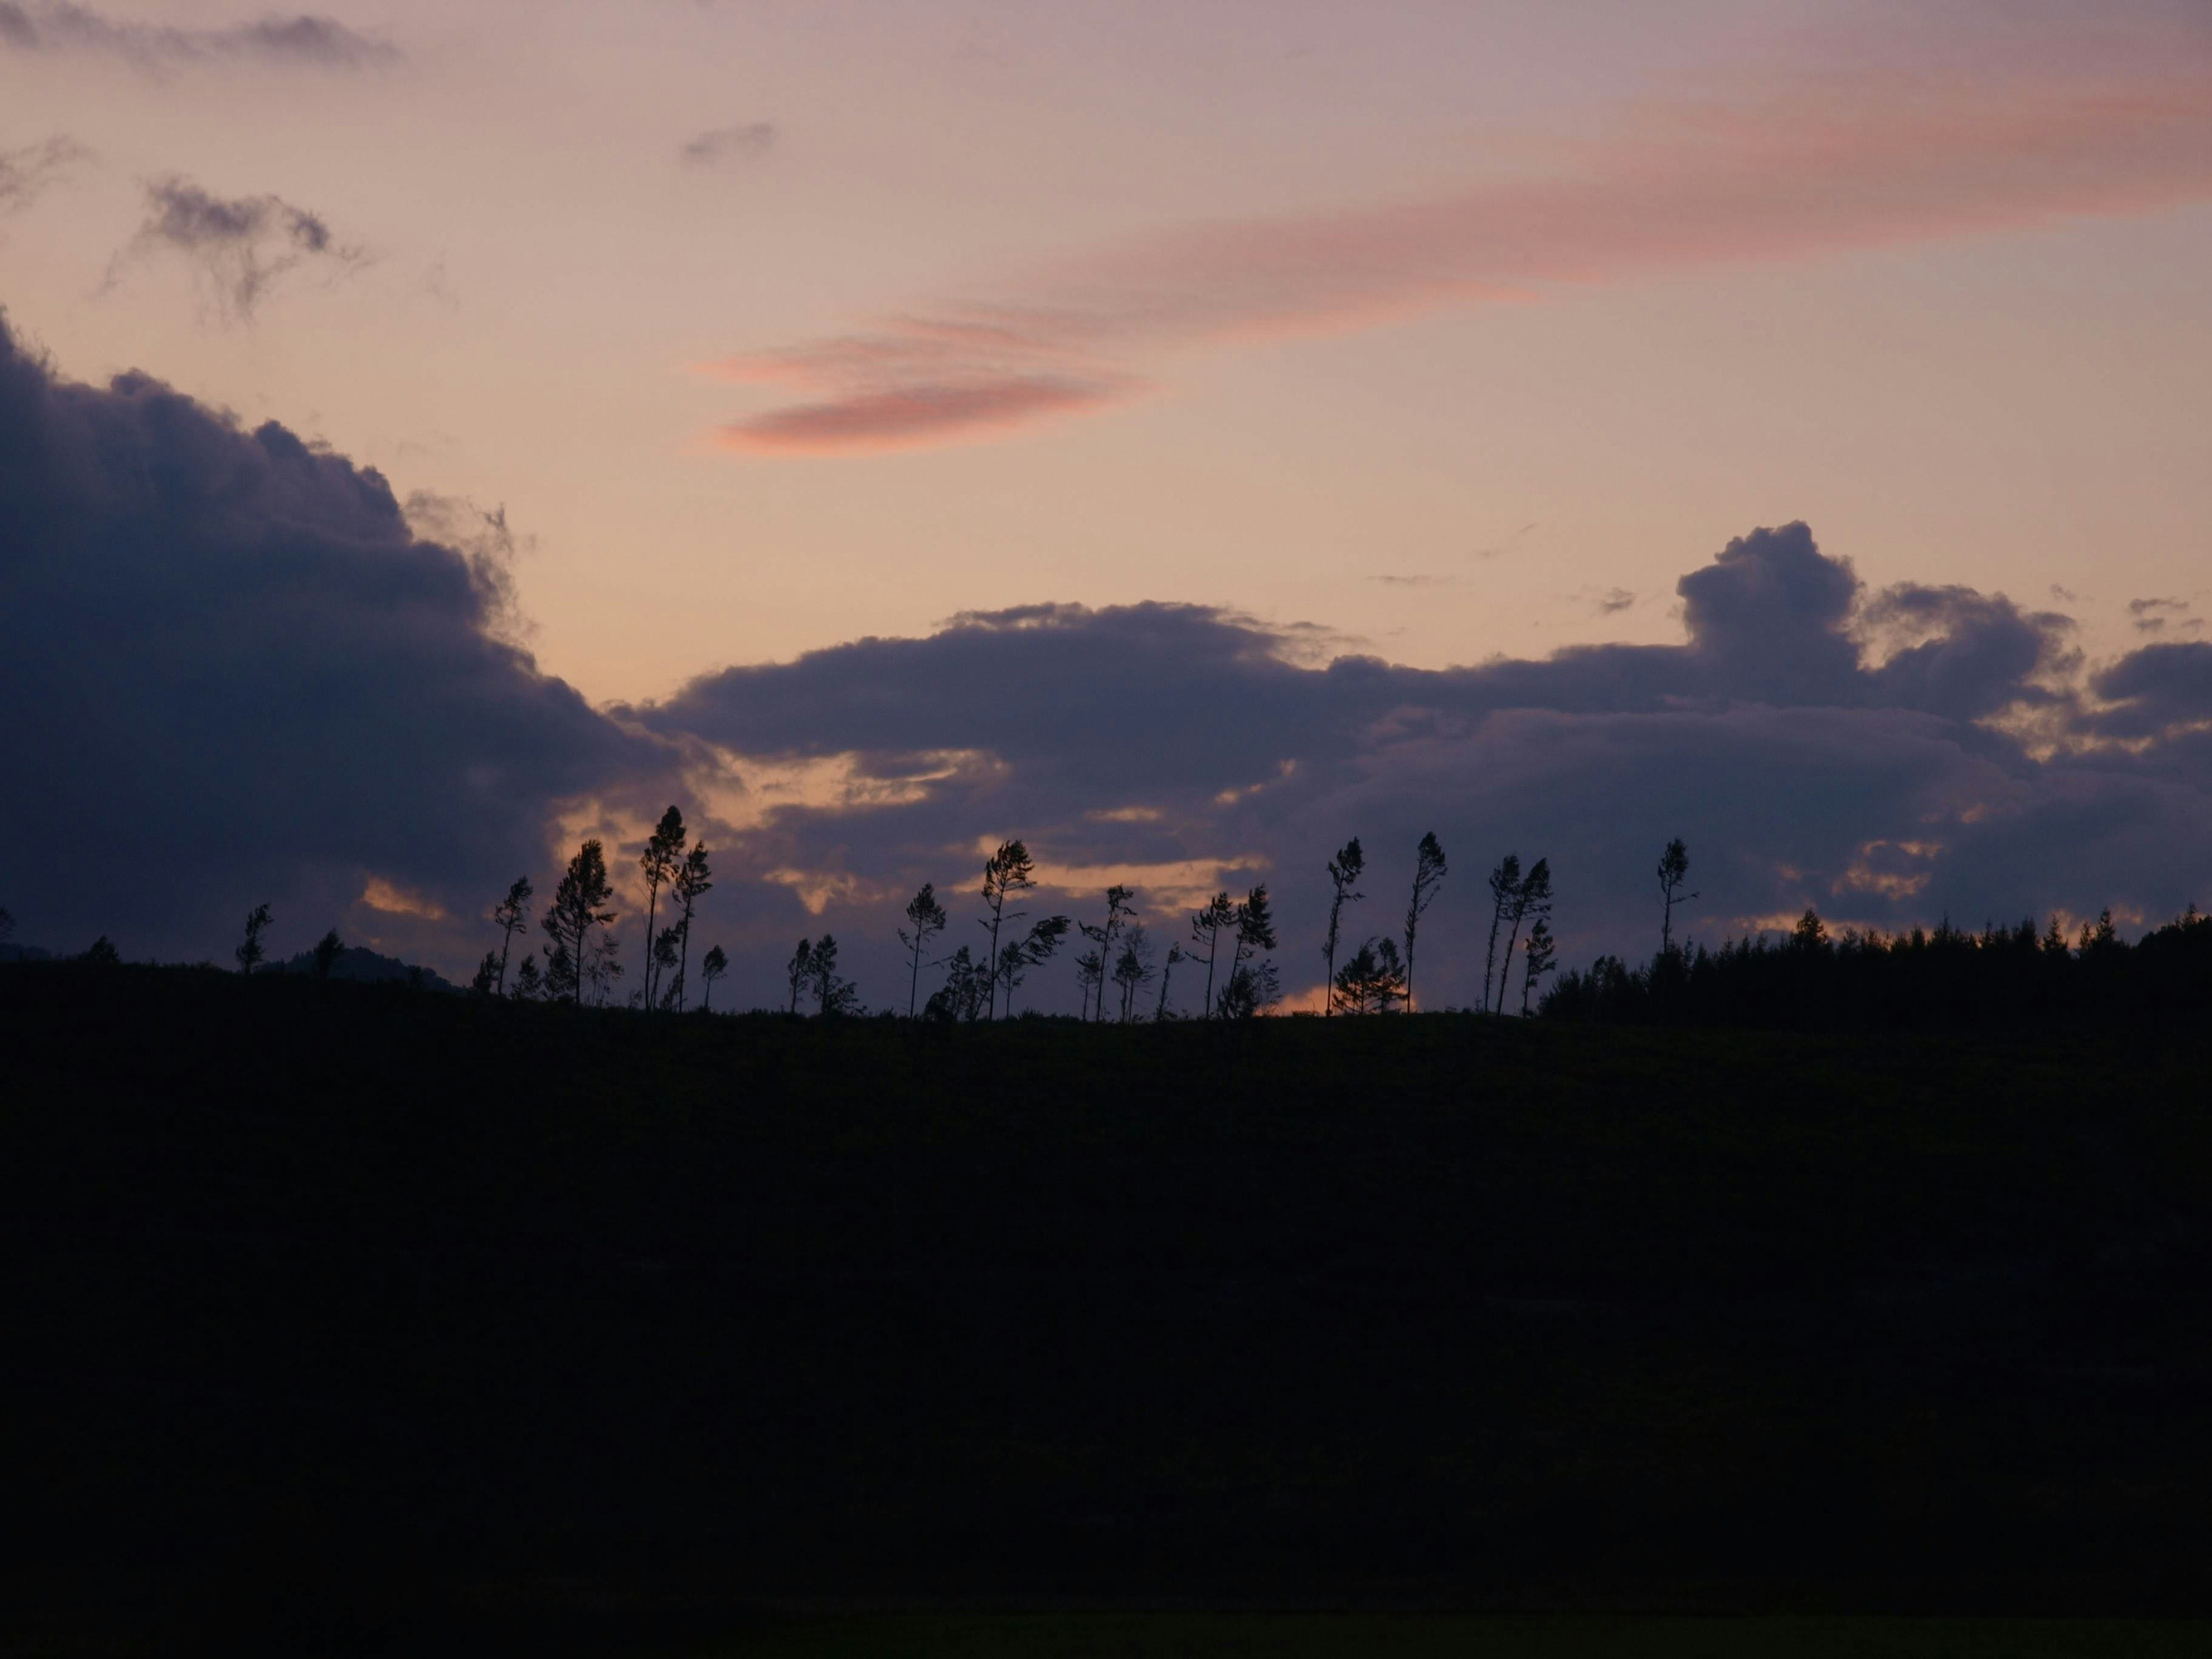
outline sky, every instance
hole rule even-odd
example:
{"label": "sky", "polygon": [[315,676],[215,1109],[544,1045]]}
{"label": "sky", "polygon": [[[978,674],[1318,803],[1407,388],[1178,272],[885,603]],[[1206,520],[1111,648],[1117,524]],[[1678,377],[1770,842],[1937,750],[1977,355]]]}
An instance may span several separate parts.
{"label": "sky", "polygon": [[[890,917],[921,878],[965,894],[984,842],[1024,834],[1065,885],[1057,909],[1119,872],[1139,885],[1162,939],[1194,894],[1267,878],[1310,933],[1322,860],[1352,833],[1390,871],[1435,827],[1468,916],[1498,854],[1553,852],[1567,955],[1641,947],[1656,846],[1692,829],[1706,936],[1766,926],[1808,903],[1866,926],[2112,905],[2139,927],[2208,893],[2203,614],[2212,590],[2212,13],[2199,0],[2057,3],[408,3],[280,15],[236,5],[0,3],[0,292],[16,410],[0,429],[0,553],[13,567],[10,764],[27,780],[3,833],[17,869],[52,870],[97,803],[111,858],[187,857],[192,868],[101,883],[19,876],[0,902],[57,949],[101,931],[138,955],[223,955],[232,912],[270,896],[300,946],[330,926],[464,973],[482,947],[483,893],[593,830],[625,847],[675,798],[723,850],[718,906],[742,1000],[767,1000],[791,936],[834,925],[888,1000]],[[1461,917],[1436,945],[1443,995],[1469,1001]],[[1305,943],[1283,958],[1294,990],[1316,976]]]}

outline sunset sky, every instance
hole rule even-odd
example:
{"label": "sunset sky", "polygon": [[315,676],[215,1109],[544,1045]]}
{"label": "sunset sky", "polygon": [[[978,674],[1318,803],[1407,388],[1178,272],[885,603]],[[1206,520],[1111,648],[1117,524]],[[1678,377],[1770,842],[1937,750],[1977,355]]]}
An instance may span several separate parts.
{"label": "sunset sky", "polygon": [[[332,923],[466,971],[489,873],[596,826],[620,840],[674,793],[722,844],[732,954],[827,925],[872,938],[917,878],[964,890],[976,843],[1024,833],[1071,884],[1133,872],[1158,906],[1263,876],[1310,911],[1320,861],[1346,836],[1444,835],[1464,904],[1500,851],[1578,853],[1559,922],[1571,956],[1638,945],[1647,866],[1668,834],[1698,830],[1712,937],[1803,905],[1885,927],[1945,908],[2161,914],[2212,892],[2202,615],[2212,599],[2212,9],[2202,3],[1882,4],[1066,0],[649,0],[632,5],[392,0],[301,17],[230,4],[0,2],[0,298],[27,387],[143,373],[252,430],[268,421],[388,482],[415,535],[480,556],[486,607],[453,625],[577,696],[559,768],[515,760],[507,827],[453,829],[451,857],[355,840],[337,783],[283,871],[217,870],[107,921],[82,896],[0,893],[29,939],[77,949],[95,928],[146,954],[218,954],[234,908],[283,892],[307,939]],[[19,610],[52,671],[16,664],[11,698],[46,699],[123,636],[96,600],[137,579],[84,557],[52,617]],[[95,720],[75,700],[8,758],[52,783],[58,824],[84,754],[185,714],[125,702]],[[298,751],[376,781],[464,716],[397,728],[350,714]],[[0,552],[21,561],[88,537],[0,492]],[[100,786],[154,836],[174,789],[111,754]],[[1297,687],[1382,684],[1263,738],[1279,669]],[[1708,721],[1657,759],[1586,721]],[[1948,641],[1990,685],[1929,674],[1893,653]],[[45,805],[9,810],[20,858],[51,846]],[[958,660],[1047,641],[1015,681]],[[1285,979],[1302,989],[1316,971],[1303,910]],[[196,678],[173,664],[137,694],[164,705]],[[459,795],[405,819],[418,841],[466,807]],[[246,741],[212,714],[169,745]],[[214,809],[185,815],[210,847],[240,844]],[[36,446],[0,419],[0,478]],[[507,740],[456,737],[459,777]],[[2003,854],[1963,849],[2016,813]],[[1309,789],[1270,817],[1237,803]]]}

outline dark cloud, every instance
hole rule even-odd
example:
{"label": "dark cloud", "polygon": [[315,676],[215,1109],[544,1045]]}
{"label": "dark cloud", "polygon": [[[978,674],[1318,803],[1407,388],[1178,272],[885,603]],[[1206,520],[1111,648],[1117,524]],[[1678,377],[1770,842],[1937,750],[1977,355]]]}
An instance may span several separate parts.
{"label": "dark cloud", "polygon": [[1638,597],[1632,591],[1614,586],[1595,601],[1596,611],[1602,615],[1617,614],[1632,607]]}
{"label": "dark cloud", "polygon": [[[1201,888],[1270,879],[1289,927],[1285,960],[1292,985],[1312,983],[1322,860],[1350,834],[1365,839],[1374,869],[1363,931],[1394,926],[1413,842],[1435,828],[1455,859],[1453,882],[1422,947],[1436,1000],[1469,1001],[1480,988],[1480,876],[1502,852],[1550,855],[1561,876],[1560,928],[1576,953],[1650,948],[1651,866],[1668,836],[1690,838],[1705,897],[1692,924],[1705,938],[1778,924],[1810,903],[1840,921],[1884,926],[2118,905],[2150,918],[2187,902],[2212,851],[2212,768],[2180,752],[2099,746],[2118,728],[2076,717],[2068,619],[1963,588],[1902,585],[1870,593],[1800,525],[1744,536],[1679,584],[1690,635],[1683,645],[1578,647],[1547,658],[1425,672],[1352,655],[1310,667],[1285,638],[1255,621],[1194,605],[1039,606],[960,617],[928,639],[858,641],[782,664],[707,675],[665,704],[628,712],[657,731],[714,744],[751,791],[727,812],[732,869],[752,896],[725,925],[752,948],[755,996],[769,994],[769,956],[800,931],[830,924],[886,985],[892,911],[921,879],[964,890],[984,837],[1018,833],[1079,893],[1118,878],[1141,886],[1163,925]],[[2173,723],[2203,686],[2141,653],[2097,680],[2101,696],[2140,698],[2136,724]],[[2014,731],[2056,720],[2065,741],[2047,753]],[[1073,1000],[1060,971],[1040,1003]]]}
{"label": "dark cloud", "polygon": [[183,178],[169,177],[145,185],[146,216],[133,240],[110,270],[111,284],[128,261],[167,252],[184,256],[210,286],[222,309],[240,319],[250,317],[275,282],[310,263],[340,275],[365,263],[364,250],[337,242],[322,216],[271,195],[222,198]]}
{"label": "dark cloud", "polygon": [[10,804],[0,818],[0,864],[25,940],[76,945],[104,931],[132,956],[221,957],[247,906],[265,898],[276,907],[282,955],[337,924],[354,941],[424,951],[452,969],[469,960],[478,908],[522,870],[544,876],[558,817],[615,799],[628,780],[657,775],[665,746],[617,726],[496,634],[500,597],[465,553],[415,536],[384,479],[271,423],[250,432],[143,374],[95,386],[60,380],[0,329],[0,765]]}
{"label": "dark cloud", "polygon": [[683,145],[679,158],[689,166],[710,166],[732,159],[763,155],[774,147],[778,135],[775,124],[768,122],[756,122],[710,130],[698,135]]}
{"label": "dark cloud", "polygon": [[343,70],[369,68],[398,61],[402,55],[392,46],[366,37],[332,19],[313,15],[271,15],[252,22],[210,28],[184,28],[116,20],[68,1],[26,8],[14,0],[0,0],[0,46],[24,52],[94,53],[119,58],[147,70],[160,70],[215,61],[246,59],[278,64]]}
{"label": "dark cloud", "polygon": [[5,216],[26,207],[73,167],[90,158],[88,149],[66,136],[56,136],[41,143],[0,151],[0,216]]}

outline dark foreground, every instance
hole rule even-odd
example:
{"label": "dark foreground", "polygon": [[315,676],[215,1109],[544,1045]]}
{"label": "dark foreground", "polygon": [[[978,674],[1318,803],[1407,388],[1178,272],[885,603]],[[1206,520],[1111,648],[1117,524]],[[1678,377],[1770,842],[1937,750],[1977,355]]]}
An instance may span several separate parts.
{"label": "dark foreground", "polygon": [[[1826,1037],[1547,1027],[1457,1017],[1111,1030],[1036,1021],[991,1030],[594,1015],[312,981],[69,965],[0,969],[4,1559],[0,1644],[207,1650],[874,1653],[1746,1654],[2203,1651],[2203,1627],[2039,1623],[2004,1638],[1975,1626],[1437,1622],[1406,1610],[2197,1615],[2212,1608],[2212,1129],[2203,1033],[2052,1039]],[[1110,1618],[818,1620],[852,1608],[1123,1608]],[[1131,1616],[1137,1608],[1370,1608],[1381,1622]]]}

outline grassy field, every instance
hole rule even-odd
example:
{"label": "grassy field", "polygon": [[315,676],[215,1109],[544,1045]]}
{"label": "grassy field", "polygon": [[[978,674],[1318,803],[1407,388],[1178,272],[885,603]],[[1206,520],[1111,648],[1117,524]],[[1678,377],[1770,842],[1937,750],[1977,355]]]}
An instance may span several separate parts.
{"label": "grassy field", "polygon": [[[6,1214],[3,1485],[21,1539],[1,1590],[40,1630],[96,1605],[118,1630],[282,1630],[294,1650],[424,1651],[428,1631],[530,1626],[542,1650],[844,1652],[1317,1652],[1353,1626],[1207,1620],[757,1624],[754,1609],[833,1606],[1306,1607],[1830,1613],[2196,1614],[2212,1610],[2212,1135],[2203,1031],[2025,1041],[1569,1029],[1468,1017],[1109,1030],[1035,1020],[983,1030],[571,1012],[199,970],[0,969],[0,1197]],[[1735,1653],[1760,1626],[1389,1622],[1358,1636],[1360,1651]],[[1953,1652],[1958,1628],[1793,1626],[1790,1652]]]}

